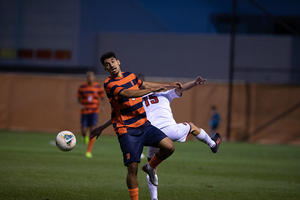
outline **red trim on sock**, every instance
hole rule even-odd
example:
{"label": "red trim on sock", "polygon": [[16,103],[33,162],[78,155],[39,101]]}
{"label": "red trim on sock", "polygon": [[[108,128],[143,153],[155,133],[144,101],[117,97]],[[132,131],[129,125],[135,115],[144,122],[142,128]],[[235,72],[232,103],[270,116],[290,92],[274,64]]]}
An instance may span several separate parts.
{"label": "red trim on sock", "polygon": [[182,123],[185,125],[189,125],[190,128],[185,140],[186,142],[191,131],[191,125],[188,123],[184,123],[186,122]]}

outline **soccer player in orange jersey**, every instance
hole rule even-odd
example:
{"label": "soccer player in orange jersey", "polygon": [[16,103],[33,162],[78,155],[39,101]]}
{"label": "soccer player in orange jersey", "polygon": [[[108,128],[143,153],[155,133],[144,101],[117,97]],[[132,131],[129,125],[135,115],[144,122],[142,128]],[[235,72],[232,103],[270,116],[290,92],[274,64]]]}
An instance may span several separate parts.
{"label": "soccer player in orange jersey", "polygon": [[87,146],[86,156],[90,158],[92,157],[92,154],[91,154],[95,139],[91,139],[86,135],[87,131],[92,131],[97,125],[99,112],[103,110],[104,106],[104,91],[102,87],[96,82],[95,81],[95,77],[94,72],[90,71],[88,71],[86,75],[87,81],[87,82],[81,85],[80,86],[77,93],[78,100],[78,104],[81,110],[81,133],[84,138],[84,143],[88,145]]}
{"label": "soccer player in orange jersey", "polygon": [[[148,163],[143,165],[142,169],[149,175],[151,181],[154,185],[158,185],[158,181],[155,175],[155,169],[159,164],[173,153],[175,149],[173,142],[160,130],[152,125],[147,119],[145,111],[142,102],[142,96],[151,92],[157,92],[167,88],[168,87],[157,83],[143,82],[134,74],[129,72],[122,72],[120,68],[120,62],[112,51],[102,55],[101,60],[105,70],[110,73],[104,84],[105,91],[111,105],[112,110],[110,119],[118,138],[123,155],[124,164],[127,168],[127,176],[126,181],[130,196],[132,200],[138,200],[139,192],[137,175],[140,158],[144,146],[148,146],[159,147],[159,152],[156,153]],[[99,137],[103,127],[99,126],[90,133],[90,138]],[[171,85],[174,87],[183,87],[180,83],[175,82]]]}

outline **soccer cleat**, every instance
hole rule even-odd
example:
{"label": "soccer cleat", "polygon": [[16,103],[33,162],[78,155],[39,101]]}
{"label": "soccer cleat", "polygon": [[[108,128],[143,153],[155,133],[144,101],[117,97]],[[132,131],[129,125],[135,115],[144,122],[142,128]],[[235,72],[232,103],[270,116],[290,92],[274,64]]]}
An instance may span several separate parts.
{"label": "soccer cleat", "polygon": [[91,153],[90,152],[86,152],[86,157],[91,158],[93,157]]}
{"label": "soccer cleat", "polygon": [[155,172],[155,168],[151,168],[149,165],[149,163],[146,163],[148,164],[144,164],[142,167],[142,170],[148,174],[150,178],[151,183],[156,186],[158,186],[158,178]]}
{"label": "soccer cleat", "polygon": [[216,145],[213,147],[211,149],[213,153],[217,153],[219,148],[219,146],[222,140],[221,137],[222,136],[218,133],[217,132],[212,140],[215,141]]}

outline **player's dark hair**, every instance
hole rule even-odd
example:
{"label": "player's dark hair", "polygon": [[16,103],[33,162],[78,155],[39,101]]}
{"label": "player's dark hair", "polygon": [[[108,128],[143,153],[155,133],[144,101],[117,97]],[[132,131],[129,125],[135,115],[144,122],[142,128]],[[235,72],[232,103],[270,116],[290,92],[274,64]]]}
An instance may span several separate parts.
{"label": "player's dark hair", "polygon": [[104,54],[103,54],[100,59],[100,60],[104,67],[104,61],[105,59],[113,57],[113,58],[117,59],[117,58],[114,52],[108,52]]}

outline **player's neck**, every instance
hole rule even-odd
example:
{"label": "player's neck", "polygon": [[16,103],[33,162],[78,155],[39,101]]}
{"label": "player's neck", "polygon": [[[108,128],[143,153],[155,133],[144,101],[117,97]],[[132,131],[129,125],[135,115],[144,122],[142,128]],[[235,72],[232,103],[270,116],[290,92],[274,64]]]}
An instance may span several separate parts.
{"label": "player's neck", "polygon": [[115,79],[116,78],[121,78],[123,75],[120,69],[120,72],[117,74],[111,74],[111,77]]}

